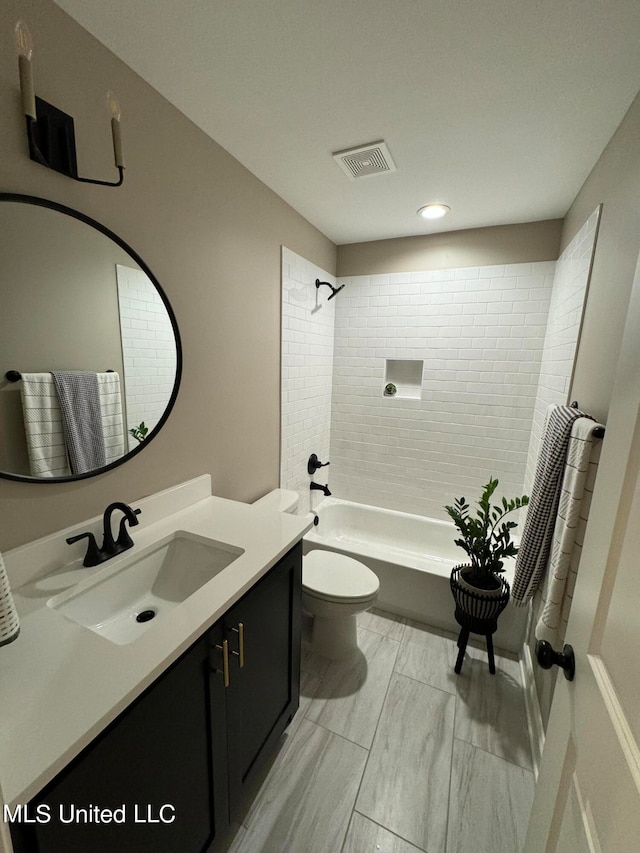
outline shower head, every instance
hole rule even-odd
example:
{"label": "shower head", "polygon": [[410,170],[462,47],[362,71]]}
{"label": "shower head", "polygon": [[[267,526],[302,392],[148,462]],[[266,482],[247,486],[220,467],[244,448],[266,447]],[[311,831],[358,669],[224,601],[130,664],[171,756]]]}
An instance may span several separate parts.
{"label": "shower head", "polygon": [[328,282],[323,282],[316,278],[315,285],[318,290],[320,286],[325,285],[329,287],[332,291],[330,296],[329,296],[327,301],[331,300],[337,293],[345,287],[344,284],[337,288],[332,285]]}

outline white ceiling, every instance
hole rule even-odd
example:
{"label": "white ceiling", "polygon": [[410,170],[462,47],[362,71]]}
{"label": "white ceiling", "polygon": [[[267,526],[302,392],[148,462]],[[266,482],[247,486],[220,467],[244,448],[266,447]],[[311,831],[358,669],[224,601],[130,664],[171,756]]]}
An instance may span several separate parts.
{"label": "white ceiling", "polygon": [[[640,2],[633,0],[263,0],[55,0],[65,10],[271,188],[337,244],[563,216],[630,105],[640,86]],[[397,165],[397,172],[350,182],[332,159],[332,152],[384,138]],[[453,212],[435,223],[416,217],[418,207],[435,200],[450,205]]]}

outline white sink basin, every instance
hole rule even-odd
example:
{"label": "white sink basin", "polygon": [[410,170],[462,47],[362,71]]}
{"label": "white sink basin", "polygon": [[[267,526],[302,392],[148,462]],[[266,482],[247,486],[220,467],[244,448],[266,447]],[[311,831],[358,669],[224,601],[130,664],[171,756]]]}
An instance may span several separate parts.
{"label": "white sink basin", "polygon": [[47,602],[48,606],[76,622],[120,645],[133,642],[158,619],[184,601],[243,554],[244,550],[236,546],[214,541],[183,531],[179,531],[130,557],[118,558],[113,566],[106,565],[99,573],[77,584],[73,589],[52,598]]}

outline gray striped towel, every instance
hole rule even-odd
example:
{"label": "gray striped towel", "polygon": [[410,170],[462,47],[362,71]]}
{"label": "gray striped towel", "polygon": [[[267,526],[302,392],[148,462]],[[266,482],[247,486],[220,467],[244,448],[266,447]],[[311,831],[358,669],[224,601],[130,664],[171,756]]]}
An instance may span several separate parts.
{"label": "gray striped towel", "polygon": [[53,375],[62,413],[63,427],[72,474],[78,474],[104,467],[106,463],[105,443],[103,430],[101,406],[96,373],[84,372],[54,371]]}
{"label": "gray striped towel", "polygon": [[580,418],[573,423],[568,449],[559,503],[557,520],[554,528],[550,562],[542,594],[544,606],[535,630],[536,639],[549,641],[553,645],[563,645],[582,550],[582,546],[597,470],[601,442],[593,437],[593,430],[599,425],[590,419]]}
{"label": "gray striped towel", "polygon": [[573,422],[579,418],[591,418],[578,409],[567,406],[551,406],[547,412],[541,450],[538,461],[525,523],[517,557],[511,596],[516,606],[523,606],[531,599],[544,575],[550,552],[567,452]]}

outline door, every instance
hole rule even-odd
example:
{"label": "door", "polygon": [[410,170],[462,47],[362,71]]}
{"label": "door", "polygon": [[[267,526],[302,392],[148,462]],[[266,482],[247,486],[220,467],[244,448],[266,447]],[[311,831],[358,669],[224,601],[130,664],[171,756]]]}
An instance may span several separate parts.
{"label": "door", "polygon": [[559,674],[525,846],[525,853],[631,853],[640,850],[640,261],[636,273],[600,463],[566,639],[574,648],[576,660],[575,681],[568,682]]}

